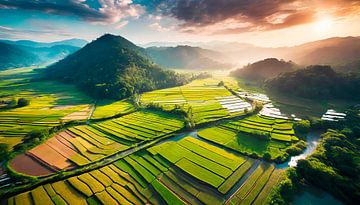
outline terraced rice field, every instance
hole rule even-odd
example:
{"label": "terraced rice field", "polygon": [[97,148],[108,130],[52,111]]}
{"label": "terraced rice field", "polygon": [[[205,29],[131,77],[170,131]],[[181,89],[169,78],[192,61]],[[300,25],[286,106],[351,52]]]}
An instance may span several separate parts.
{"label": "terraced rice field", "polygon": [[8,100],[22,98],[30,99],[30,105],[21,108],[7,109],[0,109],[0,143],[5,143],[10,145],[11,147],[21,142],[22,138],[28,133],[33,130],[41,130],[50,128],[57,125],[64,120],[62,118],[66,116],[89,107],[89,103],[91,103],[91,99],[87,96],[80,92],[73,86],[56,82],[38,81],[31,81],[39,75],[30,68],[28,69],[22,68],[0,72],[0,100]]}
{"label": "terraced rice field", "polygon": [[102,168],[57,182],[40,186],[30,191],[19,194],[8,199],[7,204],[129,204],[220,204],[229,203],[234,204],[238,202],[242,204],[261,204],[270,192],[272,187],[277,183],[282,175],[282,171],[274,171],[274,165],[259,162],[247,157],[229,152],[200,140],[190,137],[186,137],[176,142],[169,141],[133,154]]}
{"label": "terraced rice field", "polygon": [[294,141],[298,141],[298,138],[295,136],[292,122],[288,120],[278,119],[258,115],[254,115],[238,121],[232,121],[221,124],[218,126],[204,129],[198,132],[198,136],[205,139],[240,152],[249,154],[254,153],[262,157],[266,152],[270,153],[273,159],[284,154],[284,149]]}
{"label": "terraced rice field", "polygon": [[215,79],[206,79],[204,80],[198,80],[186,85],[178,87],[154,91],[142,94],[141,97],[140,102],[144,104],[158,104],[162,106],[166,109],[172,109],[177,105],[187,112],[191,113],[193,119],[196,125],[229,116],[239,115],[244,113],[245,107],[249,110],[251,109],[251,105],[234,96],[223,86],[218,86],[219,81]]}
{"label": "terraced rice field", "polygon": [[[105,157],[112,155],[144,142],[153,140],[177,131],[183,127],[184,123],[179,119],[162,112],[137,112],[122,117],[93,124],[89,125],[75,126],[57,134],[42,144],[32,149],[25,153],[14,158],[9,164],[14,170],[23,174],[36,176],[41,175],[45,175],[43,171],[38,173],[34,172],[35,167],[43,167],[51,171],[45,173],[48,174],[62,170],[67,170],[78,166],[82,166],[102,159]],[[24,164],[28,164],[27,169],[24,169]]]}
{"label": "terraced rice field", "polygon": [[96,104],[96,108],[92,116],[92,119],[98,119],[112,117],[117,115],[124,114],[135,111],[135,109],[133,105],[127,100],[123,100],[119,101],[114,101],[116,102],[110,101],[103,101],[99,102]]}

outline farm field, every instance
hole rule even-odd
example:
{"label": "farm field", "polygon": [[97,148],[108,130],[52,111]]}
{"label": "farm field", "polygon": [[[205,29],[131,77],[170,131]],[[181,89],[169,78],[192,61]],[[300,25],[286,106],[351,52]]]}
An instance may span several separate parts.
{"label": "farm field", "polygon": [[278,119],[258,115],[254,115],[241,120],[223,123],[217,126],[203,129],[198,132],[198,136],[202,138],[218,144],[222,146],[227,147],[240,152],[250,154],[254,153],[261,157],[266,153],[271,154],[271,159],[275,159],[282,156],[284,154],[284,150],[293,142],[299,141],[295,134],[293,128],[293,124],[290,120]]}
{"label": "farm field", "polygon": [[178,87],[154,91],[142,94],[140,100],[141,104],[157,104],[164,107],[166,109],[172,109],[177,105],[190,114],[195,124],[199,124],[230,116],[241,115],[247,110],[249,111],[253,108],[249,103],[236,96],[232,95],[224,86],[219,86],[219,80],[212,78],[208,78],[210,79],[196,80],[186,85]]}
{"label": "farm field", "polygon": [[121,114],[125,114],[130,112],[135,111],[135,109],[133,105],[128,101],[130,100],[112,101],[104,100],[96,103],[96,108],[92,116],[92,119],[98,119],[112,117]]}
{"label": "farm field", "polygon": [[24,107],[8,109],[2,108],[0,111],[0,143],[5,143],[12,147],[21,142],[22,139],[29,131],[47,129],[57,125],[62,122],[73,119],[70,117],[74,113],[88,108],[92,101],[89,97],[85,95],[72,85],[68,85],[56,82],[42,81],[37,81],[39,74],[32,68],[22,68],[0,72],[0,100],[4,101],[22,98],[30,99],[30,104]]}
{"label": "farm field", "polygon": [[[43,167],[50,171],[45,174],[53,173],[62,170],[68,170],[79,166],[83,166],[92,162],[98,161],[104,158],[140,144],[170,134],[183,128],[184,124],[181,120],[169,114],[160,112],[153,112],[145,111],[133,113],[119,118],[104,121],[88,125],[84,125],[72,127],[55,135],[44,143],[39,145],[23,154],[16,156],[10,163],[11,168],[17,172],[23,174],[35,176],[44,175],[43,170],[36,174],[36,167]],[[27,164],[27,169],[24,169],[24,164]]]}
{"label": "farm field", "polygon": [[256,160],[237,154],[232,153],[203,141],[190,137],[186,137],[178,141],[168,141],[144,150],[139,151],[111,164],[101,168],[66,179],[66,180],[43,185],[31,190],[9,198],[6,204],[36,204],[40,203],[53,204],[65,203],[70,204],[175,204],[234,204],[240,201],[245,204],[259,204],[270,192],[272,187],[277,184],[282,175],[282,171],[274,170],[274,165]]}

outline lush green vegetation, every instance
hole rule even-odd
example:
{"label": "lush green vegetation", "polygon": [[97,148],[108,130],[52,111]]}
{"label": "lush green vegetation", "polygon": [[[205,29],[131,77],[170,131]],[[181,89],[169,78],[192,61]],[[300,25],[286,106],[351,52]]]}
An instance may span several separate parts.
{"label": "lush green vegetation", "polygon": [[360,87],[360,76],[357,74],[337,73],[329,66],[321,66],[317,65],[315,66],[311,66],[305,69],[303,69],[292,72],[282,74],[266,83],[270,89],[274,89],[280,92],[287,93],[291,95],[303,97],[307,98],[324,99],[352,99],[350,100],[360,99],[360,94],[358,91],[358,87]]}
{"label": "lush green vegetation", "polygon": [[129,41],[119,36],[115,36],[107,34],[88,44],[77,52],[51,66],[47,70],[47,76],[52,79],[75,84],[87,93],[97,98],[106,98],[119,99],[128,97],[133,94],[162,88],[171,87],[183,84],[187,82],[185,77],[169,70],[164,70],[149,61],[145,54],[144,49],[138,47]]}
{"label": "lush green vegetation", "polygon": [[347,204],[355,204],[359,196],[359,180],[360,164],[359,145],[360,128],[359,130],[360,116],[358,110],[348,110],[348,114],[345,120],[339,123],[316,121],[311,121],[311,128],[322,129],[333,128],[328,130],[321,136],[321,140],[315,152],[310,156],[305,159],[298,161],[297,167],[289,169],[286,176],[272,194],[269,200],[269,204],[288,204],[301,188],[305,184],[310,184],[322,188],[340,199]]}

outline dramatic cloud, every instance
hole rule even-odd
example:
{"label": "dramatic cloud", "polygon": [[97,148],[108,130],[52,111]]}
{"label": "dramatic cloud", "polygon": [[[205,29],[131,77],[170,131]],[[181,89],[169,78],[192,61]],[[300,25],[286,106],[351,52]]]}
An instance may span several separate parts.
{"label": "dramatic cloud", "polygon": [[63,15],[76,16],[82,19],[90,22],[103,23],[118,23],[123,19],[129,17],[137,17],[143,13],[143,8],[141,5],[135,4],[130,0],[99,0],[97,6],[98,7],[90,7],[85,0],[38,0],[34,1],[22,0],[0,0],[0,9],[13,9],[36,10],[41,11],[41,12],[59,15]]}
{"label": "dramatic cloud", "polygon": [[267,0],[162,0],[154,0],[153,3],[157,1],[157,6],[154,10],[165,16],[173,18],[179,21],[178,29],[184,32],[218,34],[237,33],[253,31],[262,31],[280,29],[303,24],[315,21],[319,13],[328,13],[336,17],[342,17],[359,12],[360,4],[360,0]]}

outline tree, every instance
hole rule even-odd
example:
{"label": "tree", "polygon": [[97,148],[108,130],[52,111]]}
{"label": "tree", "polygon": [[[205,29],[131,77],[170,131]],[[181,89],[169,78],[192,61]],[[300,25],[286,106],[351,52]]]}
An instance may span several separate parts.
{"label": "tree", "polygon": [[9,108],[13,108],[17,106],[17,103],[15,98],[12,98],[9,102],[6,107]]}
{"label": "tree", "polygon": [[299,121],[295,123],[294,122],[294,127],[295,131],[299,133],[304,134],[308,132],[309,132],[311,125],[310,121],[308,120],[301,120]]}
{"label": "tree", "polygon": [[8,156],[9,152],[9,147],[8,145],[4,143],[0,143],[0,161],[1,161],[5,160]]}
{"label": "tree", "polygon": [[22,107],[26,106],[30,104],[30,100],[29,100],[25,98],[19,98],[17,104],[18,107]]}
{"label": "tree", "polygon": [[263,159],[266,161],[270,161],[271,159],[271,154],[267,152],[265,154],[264,152]]}
{"label": "tree", "polygon": [[218,87],[223,86],[224,86],[224,82],[222,81],[221,81],[218,83]]}

